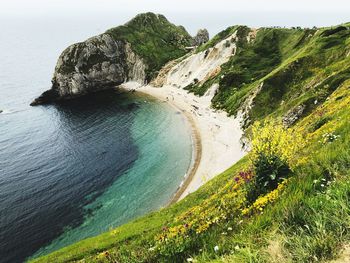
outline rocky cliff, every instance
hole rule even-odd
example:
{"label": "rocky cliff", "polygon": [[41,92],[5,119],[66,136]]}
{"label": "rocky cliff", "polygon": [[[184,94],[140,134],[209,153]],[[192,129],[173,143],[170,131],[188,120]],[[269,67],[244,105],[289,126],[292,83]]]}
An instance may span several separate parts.
{"label": "rocky cliff", "polygon": [[193,41],[192,38],[183,27],[171,24],[164,16],[151,13],[146,13],[139,15],[124,25],[119,27],[113,28],[98,36],[93,37],[83,42],[74,44],[68,47],[59,57],[54,73],[52,81],[52,88],[33,101],[30,105],[35,105],[47,103],[63,99],[67,99],[93,92],[117,86],[126,81],[132,80],[143,83],[149,81],[166,62],[183,55],[187,52],[185,47]]}
{"label": "rocky cliff", "polygon": [[44,93],[31,104],[34,105],[49,102],[61,98],[70,98],[99,90],[111,88],[128,80],[132,80],[144,82],[146,78],[145,73],[146,66],[141,58],[132,51],[130,43],[120,40],[114,40],[109,34],[103,34],[89,39],[85,42],[74,44],[67,48],[60,56],[57,63],[52,81],[52,88]]}
{"label": "rocky cliff", "polygon": [[197,33],[193,40],[193,45],[198,46],[203,44],[209,41],[209,31],[208,33],[207,29],[199,29]]}

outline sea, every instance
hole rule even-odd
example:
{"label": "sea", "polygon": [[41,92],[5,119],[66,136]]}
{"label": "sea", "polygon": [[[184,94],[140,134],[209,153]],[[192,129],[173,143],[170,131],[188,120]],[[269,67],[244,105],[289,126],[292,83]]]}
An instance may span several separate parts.
{"label": "sea", "polygon": [[121,92],[117,89],[92,94],[76,99],[50,105],[31,107],[30,102],[44,91],[50,88],[50,83],[58,56],[69,45],[100,33],[113,26],[112,20],[104,21],[94,18],[68,20],[56,18],[37,19],[33,18],[17,19],[19,18],[0,18],[0,111],[0,194],[0,262],[23,262],[29,258],[46,254],[83,239],[97,235],[167,205],[186,175],[192,160],[192,145],[190,127],[184,116],[176,109],[166,103],[145,95]]}

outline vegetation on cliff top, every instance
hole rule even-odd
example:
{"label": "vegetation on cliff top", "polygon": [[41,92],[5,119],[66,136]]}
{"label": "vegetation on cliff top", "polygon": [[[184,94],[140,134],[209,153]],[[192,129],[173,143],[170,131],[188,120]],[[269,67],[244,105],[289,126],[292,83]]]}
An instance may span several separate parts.
{"label": "vegetation on cliff top", "polygon": [[[347,23],[333,28],[309,29],[262,28],[257,30],[253,40],[248,42],[247,37],[250,31],[238,26],[237,32],[241,32],[236,55],[223,65],[220,73],[201,85],[192,85],[189,90],[199,95],[203,95],[212,84],[217,83],[221,86],[213,100],[213,106],[219,109],[223,109],[230,114],[236,114],[238,110],[254,92],[261,86],[261,90],[257,94],[253,101],[254,106],[249,113],[250,123],[267,116],[285,113],[294,107],[302,104],[304,116],[315,107],[315,101],[322,102],[344,81],[350,77],[348,65],[350,48],[350,30]],[[224,39],[219,37],[227,31],[231,32],[229,28],[213,38]]]}
{"label": "vegetation on cliff top", "polygon": [[[181,201],[169,207],[141,218],[96,237],[85,240],[38,259],[33,262],[69,262],[73,261],[90,262],[320,262],[336,257],[344,244],[350,242],[350,151],[350,68],[350,31],[347,26],[319,29],[260,29],[253,42],[241,41],[237,55],[224,65],[221,74],[214,80],[220,82],[220,88],[213,102],[216,107],[224,109],[233,114],[259,84],[264,83],[254,100],[249,114],[252,125],[245,131],[252,141],[252,152],[236,164]],[[295,115],[295,108],[302,105],[303,110]],[[285,122],[288,116],[293,116],[292,121]],[[248,32],[242,26],[242,33]]]}
{"label": "vegetation on cliff top", "polygon": [[145,14],[140,14],[124,25],[115,28],[109,29],[106,33],[111,35],[115,40],[125,40],[131,44],[133,51],[143,58],[147,66],[147,76],[149,80],[155,77],[160,69],[164,65],[169,61],[180,57],[186,54],[186,50],[185,47],[191,45],[192,41],[192,37],[188,33],[183,26],[176,26],[168,21],[163,15],[161,15],[150,13],[143,13]]}

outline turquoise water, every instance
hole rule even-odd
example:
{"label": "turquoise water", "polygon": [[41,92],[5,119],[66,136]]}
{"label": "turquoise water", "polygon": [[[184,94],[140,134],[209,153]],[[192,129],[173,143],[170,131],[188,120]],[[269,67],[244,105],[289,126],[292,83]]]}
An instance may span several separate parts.
{"label": "turquoise water", "polygon": [[54,105],[32,107],[28,106],[34,98],[50,87],[50,82],[57,58],[61,51],[70,44],[101,32],[100,28],[112,27],[99,24],[99,19],[83,21],[67,21],[55,19],[33,20],[0,19],[0,57],[0,107],[3,111],[0,115],[0,262],[22,262],[29,256],[47,253],[85,238],[93,236],[166,205],[183,179],[191,161],[191,138],[187,122],[179,112],[167,104],[149,97],[133,93],[121,94],[115,91],[102,92]]}
{"label": "turquoise water", "polygon": [[100,196],[94,202],[84,207],[84,211],[94,211],[86,217],[81,225],[72,229],[68,229],[48,246],[39,251],[36,256],[48,253],[88,237],[94,236],[147,213],[164,207],[173,196],[189,169],[192,155],[190,129],[189,124],[182,114],[167,104],[143,95],[135,97],[132,100],[143,104],[135,113],[135,117],[131,129],[133,142],[138,146],[138,157],[130,168],[125,172]]}

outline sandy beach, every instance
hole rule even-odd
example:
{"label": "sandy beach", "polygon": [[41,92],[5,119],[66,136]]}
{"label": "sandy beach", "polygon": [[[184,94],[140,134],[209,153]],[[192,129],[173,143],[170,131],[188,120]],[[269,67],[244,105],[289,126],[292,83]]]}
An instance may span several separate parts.
{"label": "sandy beach", "polygon": [[141,92],[150,95],[168,103],[175,107],[184,114],[188,120],[192,128],[193,152],[193,157],[192,164],[185,178],[170,203],[173,203],[182,199],[190,193],[195,191],[206,182],[225,170],[231,166],[246,154],[242,149],[240,139],[243,133],[240,127],[240,118],[228,117],[225,112],[215,110],[210,107],[210,103],[213,92],[208,92],[203,97],[198,97],[180,88],[167,85],[160,88],[149,86],[143,86],[134,82],[122,84],[121,88],[131,91]]}

